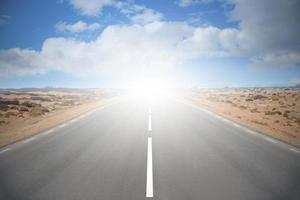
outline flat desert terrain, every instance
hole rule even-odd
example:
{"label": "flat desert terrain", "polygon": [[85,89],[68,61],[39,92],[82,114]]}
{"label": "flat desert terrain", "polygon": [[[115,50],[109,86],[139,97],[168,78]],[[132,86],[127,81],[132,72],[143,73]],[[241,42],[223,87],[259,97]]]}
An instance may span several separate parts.
{"label": "flat desert terrain", "polygon": [[0,147],[28,137],[58,125],[93,109],[110,103],[117,95],[118,91],[95,89],[19,89],[13,90],[0,90]]}
{"label": "flat desert terrain", "polygon": [[193,102],[194,104],[202,106],[229,119],[258,131],[262,133],[296,146],[300,147],[300,89],[295,87],[296,88],[235,88],[213,89],[192,89],[183,91],[185,99]]}

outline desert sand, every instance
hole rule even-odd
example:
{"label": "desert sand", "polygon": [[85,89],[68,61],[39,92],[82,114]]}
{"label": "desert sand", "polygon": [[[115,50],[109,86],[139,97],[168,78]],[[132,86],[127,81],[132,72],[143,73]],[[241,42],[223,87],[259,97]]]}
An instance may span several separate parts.
{"label": "desert sand", "polygon": [[194,104],[202,106],[212,111],[238,123],[256,130],[262,133],[298,147],[300,147],[300,92],[299,88],[225,88],[223,89],[191,89],[183,91],[185,99],[193,102]]}
{"label": "desert sand", "polygon": [[110,90],[90,89],[30,89],[19,89],[17,90],[0,90],[0,147],[4,146],[36,134],[65,122],[80,115],[98,107],[105,105],[113,101],[116,97],[118,92]]}

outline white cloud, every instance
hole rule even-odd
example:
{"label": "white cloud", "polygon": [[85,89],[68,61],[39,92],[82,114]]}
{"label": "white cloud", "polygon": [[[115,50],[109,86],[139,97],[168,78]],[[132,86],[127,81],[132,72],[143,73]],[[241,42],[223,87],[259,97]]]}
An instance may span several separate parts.
{"label": "white cloud", "polygon": [[83,15],[94,16],[99,15],[97,14],[101,13],[102,8],[106,6],[110,6],[110,5],[114,4],[114,0],[69,0],[70,4],[75,8],[79,10]]}
{"label": "white cloud", "polygon": [[99,29],[101,27],[100,24],[96,23],[88,24],[82,21],[79,21],[73,24],[68,24],[65,22],[59,21],[55,26],[56,31],[61,32],[68,32],[75,33],[87,31],[93,31]]}
{"label": "white cloud", "polygon": [[[211,32],[205,36],[203,30],[200,31],[201,37],[205,39],[201,43],[209,46],[212,54],[220,55],[240,56],[242,55],[249,58],[253,61],[253,65],[260,66],[267,66],[282,67],[300,64],[299,58],[300,56],[300,27],[299,23],[300,19],[300,2],[296,0],[285,1],[279,0],[254,0],[250,1],[244,0],[228,0],[227,2],[235,5],[233,10],[230,13],[231,19],[239,22],[239,28],[235,29],[223,29],[219,35],[217,30],[210,30]],[[197,3],[207,3],[214,0],[206,0],[202,1],[192,0],[180,0],[180,6],[188,6]],[[227,51],[215,51],[217,46],[223,48]]]}
{"label": "white cloud", "polygon": [[91,16],[95,16],[101,13],[102,8],[106,7],[107,6],[113,7],[117,9],[123,14],[129,18],[133,23],[142,24],[150,23],[155,21],[159,21],[163,18],[163,14],[159,12],[141,5],[136,4],[132,1],[125,1],[105,0],[69,0],[71,4],[75,8],[79,10],[80,10],[81,14]]}
{"label": "white cloud", "polygon": [[235,7],[231,14],[233,19],[240,22],[239,44],[240,50],[246,53],[253,58],[255,64],[269,66],[267,65],[278,66],[288,66],[298,64],[300,64],[299,60],[300,52],[300,27],[299,23],[300,19],[300,2],[296,0],[285,1],[279,0],[254,0],[250,1],[242,0],[231,0],[235,5]]}
{"label": "white cloud", "polygon": [[287,67],[292,66],[298,63],[299,65],[300,63],[300,56],[299,52],[279,52],[278,51],[274,52],[266,53],[261,56],[256,56],[252,58],[253,64],[256,66],[261,66],[266,67],[264,66],[273,67]]}
{"label": "white cloud", "polygon": [[88,42],[67,38],[49,38],[43,43],[41,51],[34,51],[25,49],[9,50],[4,50],[0,52],[1,68],[1,74],[10,74],[7,72],[24,75],[28,69],[28,73],[40,73],[47,70],[58,70],[79,75],[86,74],[94,74],[115,76],[127,78],[137,75],[158,75],[171,73],[174,68],[181,65],[185,60],[201,56],[225,55],[224,50],[223,39],[217,39],[227,30],[221,30],[214,27],[200,28],[193,27],[183,22],[155,22],[142,25],[113,25],[106,28],[104,30],[95,41]]}
{"label": "white cloud", "polygon": [[[232,17],[240,22],[240,28],[218,28],[213,26],[203,27],[196,27],[184,22],[162,22],[160,17],[153,17],[149,20],[141,19],[139,24],[123,25],[112,25],[105,28],[95,41],[88,42],[67,38],[49,38],[43,42],[41,51],[36,51],[25,49],[0,50],[0,74],[4,76],[10,74],[19,75],[41,73],[52,69],[80,75],[85,74],[95,74],[128,79],[134,76],[141,76],[151,74],[171,74],[175,67],[181,66],[183,62],[195,58],[230,56],[243,56],[252,60],[253,64],[258,66],[285,67],[300,64],[299,42],[300,28],[296,22],[300,20],[295,7],[300,7],[292,2],[282,6],[281,0],[254,0],[256,4],[250,4],[246,1],[240,0],[235,0],[236,6],[232,13]],[[130,17],[133,17],[139,13],[145,13],[149,9],[142,6],[130,7],[125,3],[117,5],[119,10]],[[265,14],[267,10],[273,10],[269,17]],[[261,1],[262,7],[257,6]],[[264,6],[267,2],[270,7]]]}
{"label": "white cloud", "polygon": [[1,17],[0,15],[0,26],[3,25],[8,24],[10,19],[11,19],[11,16],[6,15],[2,15]]}
{"label": "white cloud", "polygon": [[173,69],[178,63],[181,57],[180,52],[175,46],[185,37],[192,35],[192,28],[184,23],[177,23],[155,22],[154,23],[145,25],[115,25],[107,27],[99,37],[93,42],[85,42],[73,39],[61,38],[49,38],[43,43],[41,51],[36,51],[24,49],[18,49],[2,50],[0,53],[0,74],[4,75],[12,74],[19,75],[39,73],[52,69],[80,75],[83,74],[107,74],[116,76],[127,77],[134,74],[161,74]]}
{"label": "white cloud", "polygon": [[238,44],[237,40],[239,32],[237,29],[230,28],[226,29],[221,29],[211,26],[207,27],[198,27],[193,30],[193,35],[180,42],[178,48],[185,54],[185,58],[188,59],[192,58],[211,57],[237,56],[242,55],[239,51]]}
{"label": "white cloud", "polygon": [[132,16],[131,19],[132,22],[135,23],[141,24],[145,24],[157,21],[160,21],[163,17],[163,15],[162,14],[151,9],[145,9],[143,12]]}
{"label": "white cloud", "polygon": [[181,7],[186,7],[190,6],[194,4],[207,3],[214,1],[215,0],[180,0],[176,3]]}
{"label": "white cloud", "polygon": [[42,73],[46,72],[49,69],[43,65],[42,67],[40,64],[40,57],[39,52],[33,50],[25,49],[14,48],[12,49],[4,50],[0,50],[0,76],[15,75],[26,75]]}
{"label": "white cloud", "polygon": [[124,14],[129,15],[135,14],[141,12],[146,9],[146,7],[141,5],[136,4],[129,1],[116,1],[114,4],[115,7],[120,10],[120,12]]}
{"label": "white cloud", "polygon": [[241,34],[243,38],[242,44],[245,50],[254,51],[264,50],[293,49],[299,48],[300,38],[300,27],[299,23],[300,19],[300,2],[296,0],[285,1],[279,0],[254,0],[250,1],[240,0],[233,0],[235,7],[231,14],[234,19],[240,22]]}
{"label": "white cloud", "polygon": [[120,10],[120,12],[126,15],[131,21],[132,22],[138,24],[144,24],[151,23],[153,22],[162,20],[164,18],[163,14],[159,12],[152,9],[148,8],[144,6],[138,5],[129,1],[126,1],[122,2],[120,1],[115,3],[115,7]]}

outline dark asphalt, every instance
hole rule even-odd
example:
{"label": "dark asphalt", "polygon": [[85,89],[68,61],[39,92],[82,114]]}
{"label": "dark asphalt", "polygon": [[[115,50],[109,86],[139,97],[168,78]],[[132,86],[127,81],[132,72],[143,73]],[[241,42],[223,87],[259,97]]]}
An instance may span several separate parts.
{"label": "dark asphalt", "polygon": [[[0,199],[17,200],[36,200],[40,199],[75,200],[135,200],[146,199],[147,143],[148,136],[152,137],[153,149],[153,179],[154,199],[165,200],[209,200],[219,199],[223,200],[248,199],[262,200],[293,199],[300,199],[300,154],[289,149],[287,145],[268,141],[259,136],[249,134],[243,129],[232,125],[193,107],[167,98],[150,102],[143,102],[138,99],[129,98],[95,112],[62,128],[57,128],[51,133],[47,135],[41,135],[27,143],[20,142],[10,146],[10,150],[0,153]],[[150,104],[152,115],[152,131],[148,132],[148,110]]]}

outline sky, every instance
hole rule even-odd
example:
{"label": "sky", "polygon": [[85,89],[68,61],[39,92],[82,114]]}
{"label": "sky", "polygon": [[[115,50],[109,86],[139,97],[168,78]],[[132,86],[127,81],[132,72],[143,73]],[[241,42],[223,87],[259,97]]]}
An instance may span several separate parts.
{"label": "sky", "polygon": [[146,81],[179,87],[250,87],[273,86],[292,86],[300,83],[300,0],[159,0],[127,0],[123,1],[113,0],[1,0],[0,5],[0,88],[41,87],[74,87],[85,88],[108,87],[128,87],[140,84]]}

